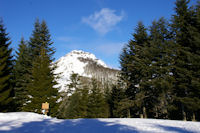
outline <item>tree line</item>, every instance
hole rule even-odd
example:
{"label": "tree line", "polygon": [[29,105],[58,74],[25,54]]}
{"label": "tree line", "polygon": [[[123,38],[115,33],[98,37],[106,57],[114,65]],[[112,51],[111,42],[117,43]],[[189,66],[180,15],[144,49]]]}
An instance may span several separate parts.
{"label": "tree line", "polygon": [[15,55],[15,59],[13,58],[12,51],[10,47],[11,42],[5,27],[1,19],[0,26],[0,63],[0,108],[0,112],[15,111],[24,111],[41,113],[41,103],[46,102],[50,103],[51,107],[50,115],[54,116],[57,112],[57,106],[58,106],[56,102],[59,97],[57,88],[55,88],[56,83],[55,79],[56,75],[54,75],[53,71],[56,67],[52,65],[53,59],[54,61],[53,54],[56,52],[52,46],[53,42],[51,41],[51,37],[47,26],[45,21],[40,22],[38,18],[34,25],[34,29],[30,38],[29,41],[25,41],[23,37],[21,39],[18,50],[17,50]]}
{"label": "tree line", "polygon": [[[176,2],[175,13],[169,22],[163,18],[152,22],[151,26],[147,28],[142,22],[139,22],[133,34],[133,38],[125,45],[120,56],[121,72],[121,80],[126,83],[127,86],[125,92],[126,98],[121,101],[122,109],[127,112],[128,116],[132,117],[155,118],[177,119],[190,120],[200,120],[199,116],[200,112],[200,39],[200,1],[198,1],[196,5],[188,7],[189,1],[185,0],[177,0]],[[123,100],[127,103],[129,101],[133,104],[123,104]]]}
{"label": "tree line", "polygon": [[[170,21],[163,18],[153,21],[151,25],[147,28],[142,22],[138,22],[131,39],[123,48],[119,57],[121,69],[117,83],[112,85],[105,86],[94,78],[85,80],[84,78],[74,73],[70,78],[70,84],[66,86],[69,90],[65,93],[58,93],[56,78],[60,76],[53,73],[57,66],[53,64],[55,50],[52,45],[51,37],[45,21],[36,20],[32,34],[28,41],[21,39],[14,61],[10,46],[11,42],[2,21],[0,23],[0,98],[0,112],[17,111],[27,111],[41,113],[41,103],[46,102],[50,102],[50,110],[49,115],[61,118],[82,118],[129,117],[152,118],[187,120],[200,120],[199,113],[200,115],[200,1],[193,6],[189,6],[189,0],[177,0],[175,4],[175,12]],[[58,101],[61,96],[62,101]]]}

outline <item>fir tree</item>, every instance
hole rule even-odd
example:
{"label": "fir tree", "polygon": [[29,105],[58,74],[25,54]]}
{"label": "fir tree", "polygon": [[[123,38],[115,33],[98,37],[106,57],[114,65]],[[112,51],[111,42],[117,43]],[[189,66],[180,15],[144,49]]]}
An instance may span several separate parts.
{"label": "fir tree", "polygon": [[67,107],[65,109],[65,114],[64,114],[66,118],[73,119],[77,118],[81,118],[80,112],[78,111],[81,111],[77,109],[79,108],[81,99],[80,98],[80,93],[76,93],[76,92],[74,93],[69,97]]}
{"label": "fir tree", "polygon": [[53,71],[55,68],[52,64],[53,59],[52,56],[54,52],[55,52],[53,47],[50,45],[54,44],[51,41],[49,31],[45,22],[44,20],[40,25],[39,20],[37,20],[35,24],[35,29],[34,29],[32,37],[30,39],[30,49],[31,47],[33,57],[31,73],[32,75],[32,80],[28,87],[30,96],[29,97],[31,102],[27,105],[26,109],[29,111],[41,113],[41,103],[46,102],[50,103],[50,110],[49,114],[55,116],[57,112],[58,105],[56,102],[58,98],[58,92],[57,88],[55,88],[56,83],[55,78],[55,74],[54,76]]}
{"label": "fir tree", "polygon": [[168,116],[167,106],[169,101],[169,93],[170,93],[173,86],[173,82],[174,80],[172,74],[173,54],[174,44],[172,38],[171,32],[168,29],[169,24],[168,23],[164,18],[160,18],[158,21],[154,21],[151,26],[150,29],[150,46],[148,50],[149,52],[149,56],[148,56],[151,63],[149,66],[150,76],[149,80],[143,82],[149,83],[150,87],[148,91],[149,91],[149,93],[154,95],[150,96],[151,101],[149,101],[149,105],[153,108],[149,109],[153,111],[154,112],[151,112],[152,117],[161,118],[167,118]]}
{"label": "fir tree", "polygon": [[177,49],[175,55],[176,55],[174,60],[175,60],[173,72],[174,77],[176,80],[174,86],[174,102],[178,108],[177,112],[183,116],[179,115],[182,119],[186,120],[187,118],[187,114],[188,110],[187,106],[188,106],[190,102],[188,100],[188,95],[190,92],[193,77],[191,68],[193,65],[193,59],[190,57],[193,57],[193,44],[196,44],[192,42],[193,38],[192,34],[191,33],[191,28],[193,24],[192,17],[191,13],[188,6],[189,1],[185,0],[177,0],[176,3],[176,7],[175,9],[176,13],[173,17],[173,22],[172,26],[176,36],[175,35],[176,47]]}
{"label": "fir tree", "polygon": [[72,73],[70,77],[70,82],[71,82],[68,86],[68,90],[64,99],[62,102],[61,107],[60,106],[61,110],[65,113],[60,114],[63,115],[60,117],[69,118],[86,118],[87,116],[87,110],[88,98],[89,92],[88,85],[85,84],[81,82],[80,78],[81,78],[78,74],[74,73]]}
{"label": "fir tree", "polygon": [[92,83],[90,84],[92,84],[91,93],[89,94],[88,101],[88,109],[87,113],[88,111],[87,117],[92,118],[101,118],[108,117],[108,106],[99,86],[97,81],[94,79],[92,79]]}
{"label": "fir tree", "polygon": [[88,115],[88,111],[87,113],[88,107],[89,93],[89,89],[87,85],[83,85],[83,87],[79,90],[80,96],[80,104],[78,109],[80,114],[81,118],[86,118]]}
{"label": "fir tree", "polygon": [[9,48],[10,44],[11,44],[10,39],[8,36],[8,33],[6,33],[6,30],[3,24],[3,22],[4,21],[0,20],[0,111],[2,112],[13,111],[14,106],[13,105],[13,98],[14,94],[13,87],[13,67],[13,62],[11,54],[12,50],[13,49]]}
{"label": "fir tree", "polygon": [[[192,112],[192,120],[196,120],[196,116],[199,116],[196,114],[199,114],[200,112],[200,1],[198,1],[196,6],[194,10],[193,9],[194,15],[193,14],[194,24],[192,24],[190,29],[190,33],[192,37],[192,47],[191,45],[193,56],[191,57],[192,59],[192,63],[193,63],[190,68],[190,69],[192,72],[193,77],[192,78],[191,85],[191,89],[189,91],[189,95],[190,99],[193,99],[193,101],[190,107],[192,107],[193,108],[189,110]],[[199,109],[199,112],[196,111],[198,111]],[[200,118],[199,119],[200,121]]]}
{"label": "fir tree", "polygon": [[157,21],[154,21],[150,27],[148,36],[147,30],[141,22],[138,25],[133,35],[133,39],[129,41],[129,43],[125,45],[120,56],[121,72],[121,79],[126,83],[126,97],[120,101],[120,107],[126,108],[130,112],[130,116],[138,116],[139,113],[143,118],[147,117],[179,119],[190,120],[195,120],[197,115],[200,111],[199,106],[200,102],[199,98],[200,88],[199,76],[200,64],[199,66],[200,58],[200,54],[199,49],[200,39],[200,19],[199,15],[200,7],[198,1],[196,6],[190,7],[188,5],[189,1],[185,0],[177,0],[175,9],[176,13],[172,18],[172,24],[168,25],[166,21],[162,18]]}
{"label": "fir tree", "polygon": [[74,91],[78,89],[80,84],[80,76],[76,73],[72,73],[70,77],[70,84],[67,85],[67,93],[68,95],[72,95]]}
{"label": "fir tree", "polygon": [[82,87],[84,88],[79,88],[75,90],[73,94],[69,97],[68,101],[68,105],[65,112],[66,112],[66,118],[87,118],[88,112],[87,113],[88,107],[88,90],[87,86]]}
{"label": "fir tree", "polygon": [[109,101],[108,101],[110,108],[110,113],[112,118],[123,117],[127,115],[126,112],[124,115],[124,112],[125,112],[120,105],[120,103],[124,98],[125,100],[125,96],[124,89],[120,86],[119,82],[118,85],[113,85],[111,92]]}
{"label": "fir tree", "polygon": [[[121,71],[122,81],[123,79],[127,86],[126,94],[128,99],[136,102],[136,94],[144,93],[142,92],[141,91],[141,87],[140,83],[148,79],[149,75],[148,71],[147,67],[148,68],[149,61],[146,55],[145,50],[148,46],[149,36],[148,38],[147,30],[143,24],[142,22],[139,22],[135,30],[135,32],[133,35],[133,40],[130,40],[123,50],[123,51],[120,56]],[[140,105],[138,104],[136,104],[140,106],[141,110],[142,108],[146,108],[145,102],[139,102],[139,100],[137,100],[137,103],[141,103]],[[145,118],[146,116],[146,109],[142,110],[139,111],[139,112],[144,114]],[[144,101],[142,97],[140,101]],[[132,111],[135,109],[131,108],[131,112]]]}
{"label": "fir tree", "polygon": [[187,96],[180,100],[182,101],[186,109],[187,117],[188,120],[196,120],[197,112],[198,109],[200,109],[200,99],[199,95],[200,91],[200,84],[199,79],[200,71],[200,38],[199,40],[200,34],[199,26],[200,22],[199,19],[200,3],[198,2],[196,6],[193,8],[194,7],[190,7],[188,10],[189,18],[187,27],[188,33],[187,33],[190,38],[188,38],[188,40],[189,44],[186,46],[187,58],[187,69],[189,72],[191,78],[189,79],[190,81],[187,91]]}
{"label": "fir tree", "polygon": [[30,82],[31,73],[30,69],[31,61],[30,63],[31,58],[29,48],[27,42],[22,38],[19,45],[18,51],[16,52],[17,56],[16,57],[14,69],[15,79],[15,95],[17,107],[18,112],[19,111],[24,111],[23,109],[26,105],[28,101],[28,85]]}

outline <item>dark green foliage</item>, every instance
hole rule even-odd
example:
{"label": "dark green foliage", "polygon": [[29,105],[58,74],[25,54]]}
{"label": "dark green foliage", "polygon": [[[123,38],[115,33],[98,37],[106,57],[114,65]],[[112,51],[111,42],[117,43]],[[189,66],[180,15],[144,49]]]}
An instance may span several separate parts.
{"label": "dark green foliage", "polygon": [[18,112],[19,111],[24,111],[24,107],[28,101],[28,84],[30,83],[31,77],[31,64],[30,59],[31,61],[30,51],[27,42],[22,38],[19,45],[18,51],[16,52],[17,56],[16,57],[14,69],[15,81],[15,98]]}
{"label": "dark green foliage", "polygon": [[89,95],[88,102],[88,113],[87,117],[92,118],[101,118],[108,117],[108,106],[104,97],[101,89],[98,83],[95,79],[92,79],[92,84],[91,82],[92,86],[91,91]]}
{"label": "dark green foliage", "polygon": [[67,84],[68,89],[67,92],[68,95],[72,95],[75,90],[77,90],[80,84],[80,76],[77,74],[76,73],[72,73],[70,77],[70,82],[71,82],[68,86]]}
{"label": "dark green foliage", "polygon": [[176,36],[175,35],[176,47],[177,49],[175,55],[176,55],[174,61],[175,59],[173,74],[174,72],[174,78],[176,79],[173,92],[175,96],[174,99],[174,104],[178,107],[176,111],[177,112],[182,115],[182,119],[186,120],[186,119],[190,120],[191,113],[193,113],[199,109],[194,105],[199,105],[199,96],[195,95],[195,94],[200,92],[199,85],[199,73],[200,63],[199,65],[200,58],[199,49],[200,45],[199,40],[200,35],[199,28],[196,28],[199,26],[198,21],[198,4],[196,10],[192,8],[189,8],[188,5],[189,1],[185,0],[177,0],[176,5],[176,10],[175,8],[176,13],[173,17],[173,22],[172,26]]}
{"label": "dark green foliage", "polygon": [[148,56],[151,63],[149,67],[150,76],[148,81],[143,81],[146,83],[150,85],[150,91],[149,93],[151,94],[150,98],[151,100],[149,104],[152,108],[150,109],[154,112],[150,112],[153,118],[154,114],[156,118],[167,118],[168,116],[167,107],[169,103],[169,93],[170,93],[173,86],[174,79],[172,74],[173,56],[174,43],[172,39],[172,35],[168,29],[168,25],[167,21],[163,18],[162,18],[157,21],[153,22],[151,27],[150,28],[150,41],[149,56]]}
{"label": "dark green foliage", "polygon": [[41,51],[41,47],[42,47],[46,50],[46,54],[48,54],[52,59],[52,56],[55,52],[53,48],[50,46],[54,43],[52,42],[51,41],[49,31],[48,29],[45,21],[42,21],[41,25],[38,18],[35,23],[34,28],[32,35],[32,37],[30,37],[30,41],[29,44],[32,51],[33,56],[37,57],[38,56],[39,56]]}
{"label": "dark green foliage", "polygon": [[14,111],[13,110],[14,106],[13,105],[13,98],[14,94],[13,89],[13,62],[11,54],[12,50],[10,47],[9,49],[9,47],[11,43],[5,28],[3,24],[2,20],[0,20],[0,112]]}
{"label": "dark green foliage", "polygon": [[56,102],[58,98],[58,92],[57,88],[55,88],[56,83],[55,78],[55,74],[54,76],[53,71],[55,68],[52,64],[53,59],[52,56],[54,52],[54,50],[51,45],[53,44],[51,41],[49,32],[45,22],[43,20],[41,24],[40,24],[38,19],[35,24],[35,28],[31,37],[30,40],[29,46],[31,50],[32,62],[31,67],[32,65],[31,72],[31,81],[28,85],[29,99],[30,101],[25,108],[26,111],[30,111],[40,113],[41,111],[41,103],[46,102],[50,103],[50,110],[49,114],[52,116],[55,116],[57,112],[58,105]]}
{"label": "dark green foliage", "polygon": [[49,59],[45,52],[44,53],[44,49],[42,49],[41,52],[42,52],[40,56],[35,60],[33,65],[32,72],[33,81],[30,83],[29,88],[30,89],[29,92],[33,98],[30,99],[31,101],[30,105],[29,103],[28,105],[31,110],[31,111],[35,112],[35,111],[39,113],[41,108],[41,103],[47,102],[50,103],[51,109],[51,114],[56,112],[53,111],[53,110],[55,103],[57,99],[57,93],[58,93],[56,88],[54,88],[54,85],[56,85],[56,83],[54,80],[54,76],[51,70],[50,65]]}
{"label": "dark green foliage", "polygon": [[[133,40],[130,40],[129,42],[124,48],[120,56],[121,71],[121,78],[127,85],[126,93],[127,97],[127,100],[132,100],[132,102],[136,100],[137,100],[137,107],[135,106],[137,109],[142,107],[145,106],[145,102],[141,102],[139,101],[144,101],[143,99],[144,97],[140,99],[136,99],[136,97],[139,93],[140,94],[144,92],[141,92],[142,87],[140,83],[144,81],[148,80],[149,76],[148,65],[149,67],[150,62],[148,59],[147,52],[149,44],[149,38],[147,34],[147,30],[143,24],[141,23],[143,22],[139,22],[138,25],[135,30],[137,32],[133,34]],[[127,107],[131,108],[132,112],[134,110],[136,110],[131,107],[127,106]]]}
{"label": "dark green foliage", "polygon": [[88,88],[85,87],[80,89],[75,90],[75,91],[69,99],[69,104],[66,111],[66,117],[69,118],[87,118],[88,112],[87,114],[88,105],[87,107],[88,101]]}
{"label": "dark green foliage", "polygon": [[84,79],[77,74],[73,73],[70,78],[71,79],[71,83],[69,84],[68,89],[71,89],[65,95],[59,109],[60,109],[59,119],[60,118],[86,118],[104,118],[109,116],[109,108],[107,103],[106,100],[105,94],[104,94],[99,82],[94,79],[91,80],[91,79],[87,82],[86,83]]}
{"label": "dark green foliage", "polygon": [[81,104],[80,103],[81,100],[80,97],[79,93],[76,93],[72,94],[72,95],[69,100],[69,104],[66,111],[66,118],[71,118],[69,119],[76,118],[81,118],[82,117],[80,111],[79,113],[80,109],[79,111],[80,108],[79,108]]}
{"label": "dark green foliage", "polygon": [[63,99],[62,103],[60,107],[60,117],[63,118],[86,118],[87,116],[87,107],[89,91],[88,86],[87,86],[81,81],[80,80],[80,76],[78,74],[74,73],[70,76],[71,81],[70,79],[70,83],[71,82],[68,86],[68,90],[65,97]]}
{"label": "dark green foliage", "polygon": [[125,94],[124,90],[120,85],[120,84],[117,85],[113,85],[110,95],[110,98],[108,102],[110,107],[110,117],[115,118],[119,117],[123,117],[127,115],[123,109],[123,107],[121,107],[120,101],[121,103],[124,98],[125,100]]}
{"label": "dark green foliage", "polygon": [[[102,84],[98,80],[86,78],[84,82],[83,78],[74,73],[70,76],[71,83],[67,86],[68,92],[64,94],[61,105],[55,102],[58,100],[58,91],[55,87],[56,83],[53,71],[56,67],[52,65],[53,57],[55,51],[52,45],[51,37],[45,21],[40,22],[37,18],[35,23],[33,32],[28,43],[22,39],[20,43],[16,58],[14,70],[15,80],[13,78],[13,66],[9,38],[1,21],[0,24],[0,112],[13,111],[13,98],[14,94],[13,89],[13,82],[15,81],[15,99],[18,111],[29,111],[41,113],[41,104],[44,102],[50,102],[50,110],[49,114],[61,118],[93,118],[116,117],[131,117],[152,118],[173,119],[196,120],[200,120],[199,114],[200,112],[200,2],[190,8],[188,0],[177,0],[174,14],[170,23],[161,17],[158,21],[153,21],[149,28],[145,27],[142,22],[139,22],[132,36],[134,37],[123,47],[120,57],[121,72],[118,84],[114,85],[110,88],[112,81]],[[98,67],[102,74],[108,75],[104,69],[96,64],[86,68],[88,73]],[[87,59],[81,59],[82,61],[89,62]],[[107,80],[102,78],[101,81],[102,82]]]}
{"label": "dark green foliage", "polygon": [[173,73],[176,80],[174,86],[173,95],[174,93],[174,102],[178,107],[176,112],[179,112],[180,115],[182,111],[182,118],[186,119],[185,112],[185,108],[183,102],[184,97],[187,97],[187,93],[191,80],[191,76],[192,76],[189,70],[188,69],[189,58],[187,57],[191,56],[188,50],[190,42],[189,43],[189,38],[191,38],[188,27],[191,20],[191,17],[189,13],[188,5],[188,1],[184,0],[178,0],[176,1],[176,5],[175,12],[176,10],[176,15],[173,16],[173,24],[172,26],[176,36],[175,38],[176,44],[176,53],[174,66]]}
{"label": "dark green foliage", "polygon": [[[138,117],[139,115],[143,117],[163,118],[195,120],[196,114],[200,111],[199,107],[200,99],[199,95],[200,91],[200,63],[200,29],[200,21],[199,16],[200,6],[199,1],[196,6],[188,7],[189,0],[177,0],[175,9],[176,13],[172,18],[172,23],[170,24],[162,18],[157,21],[154,21],[148,30],[145,27],[141,22],[139,22],[132,39],[125,46],[120,56],[121,72],[121,80],[126,83],[126,97],[119,102],[123,107],[128,109],[131,117]],[[127,104],[128,101],[133,104]]]}

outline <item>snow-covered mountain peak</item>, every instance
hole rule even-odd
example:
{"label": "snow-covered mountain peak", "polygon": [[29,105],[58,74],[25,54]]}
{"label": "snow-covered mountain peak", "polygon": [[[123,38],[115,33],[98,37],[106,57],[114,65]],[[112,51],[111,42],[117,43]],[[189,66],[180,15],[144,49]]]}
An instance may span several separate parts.
{"label": "snow-covered mountain peak", "polygon": [[81,50],[74,50],[72,51],[59,59],[59,60],[56,61],[57,67],[57,68],[55,71],[56,74],[60,74],[59,78],[57,81],[61,87],[60,91],[66,91],[66,85],[69,84],[70,75],[73,73],[77,73],[81,76],[88,77],[92,77],[92,75],[87,73],[86,70],[87,67],[86,66],[93,64],[95,64],[105,68],[109,68],[108,67],[102,60],[97,59],[95,55],[88,52],[85,52]]}
{"label": "snow-covered mountain peak", "polygon": [[96,58],[94,55],[88,52],[85,52],[81,50],[74,50],[67,54],[68,55],[73,55],[71,56],[76,55],[77,55],[90,58]]}
{"label": "snow-covered mountain peak", "polygon": [[80,58],[85,59],[91,60],[95,62],[99,65],[100,65],[104,67],[109,67],[101,60],[97,59],[95,55],[88,52],[87,52],[80,50],[74,50],[64,56],[59,59],[62,60],[66,60],[67,57],[67,61],[70,57],[72,60],[76,59],[80,60]]}

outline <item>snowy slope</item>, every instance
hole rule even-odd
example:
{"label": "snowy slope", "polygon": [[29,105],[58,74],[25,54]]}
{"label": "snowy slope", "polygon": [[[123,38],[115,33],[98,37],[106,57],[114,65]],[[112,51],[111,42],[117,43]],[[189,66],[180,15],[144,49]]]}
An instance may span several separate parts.
{"label": "snowy slope", "polygon": [[48,117],[41,115],[33,113],[23,112],[15,112],[11,113],[0,113],[0,133],[170,133],[200,133],[200,122],[186,122],[180,121],[164,120],[148,119],[130,118],[102,119],[103,118],[97,119],[81,119],[65,120]]}
{"label": "snowy slope", "polygon": [[60,78],[57,80],[58,82],[61,87],[60,91],[65,91],[65,85],[69,83],[69,79],[71,74],[74,72],[74,73],[78,73],[80,76],[91,77],[91,75],[86,74],[85,70],[84,69],[87,64],[87,62],[84,62],[80,60],[83,59],[91,60],[99,65],[104,66],[102,67],[108,68],[108,66],[102,61],[96,58],[95,55],[90,53],[79,50],[75,50],[71,52],[62,57],[57,61],[56,60],[57,68],[55,71],[56,74],[59,74],[60,72]]}

